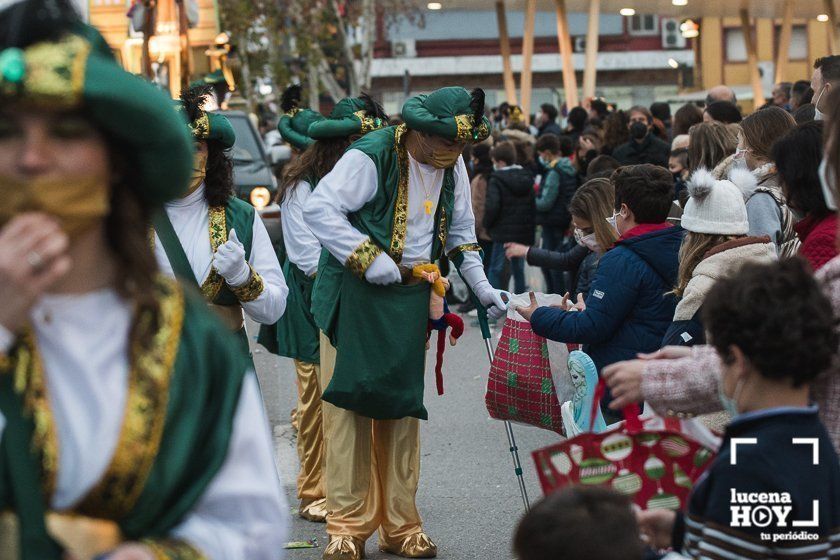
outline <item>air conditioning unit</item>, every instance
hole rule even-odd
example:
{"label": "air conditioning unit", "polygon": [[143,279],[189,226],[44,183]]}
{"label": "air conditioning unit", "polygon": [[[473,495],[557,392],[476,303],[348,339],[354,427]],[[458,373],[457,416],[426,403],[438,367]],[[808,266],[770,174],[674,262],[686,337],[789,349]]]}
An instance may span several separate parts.
{"label": "air conditioning unit", "polygon": [[586,36],[574,36],[573,39],[573,48],[574,52],[585,52],[586,48]]}
{"label": "air conditioning unit", "polygon": [[683,36],[680,30],[680,20],[671,18],[661,18],[661,28],[662,48],[668,50],[681,49],[686,47],[686,40]]}
{"label": "air conditioning unit", "polygon": [[393,41],[391,44],[391,53],[394,58],[413,58],[417,56],[416,49],[416,41],[413,39],[404,39],[397,41]]}

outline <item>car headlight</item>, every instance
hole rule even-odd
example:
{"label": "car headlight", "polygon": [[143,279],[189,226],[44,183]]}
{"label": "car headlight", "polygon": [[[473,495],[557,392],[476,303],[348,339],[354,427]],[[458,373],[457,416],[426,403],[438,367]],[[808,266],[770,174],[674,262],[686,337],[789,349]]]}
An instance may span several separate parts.
{"label": "car headlight", "polygon": [[250,196],[250,201],[253,206],[257,209],[261,209],[265,207],[270,203],[271,199],[271,195],[269,190],[265,187],[256,187],[251,191]]}

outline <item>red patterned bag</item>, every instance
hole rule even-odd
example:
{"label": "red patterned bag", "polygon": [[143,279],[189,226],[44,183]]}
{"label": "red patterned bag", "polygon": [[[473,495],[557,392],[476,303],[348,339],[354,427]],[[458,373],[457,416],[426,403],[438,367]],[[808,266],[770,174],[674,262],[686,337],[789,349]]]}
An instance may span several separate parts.
{"label": "red patterned bag", "polygon": [[551,371],[547,341],[533,332],[528,321],[514,319],[509,315],[505,320],[500,340],[496,348],[490,371],[485,398],[486,407],[492,418],[527,424],[564,434],[561,409]]}
{"label": "red patterned bag", "polygon": [[[532,452],[543,493],[548,494],[553,491],[573,484],[596,485],[610,487],[628,496],[642,509],[666,508],[675,510],[684,507],[693,484],[706,469],[715,455],[715,450],[693,438],[680,428],[680,422],[675,419],[665,419],[663,429],[648,429],[640,418],[637,405],[624,410],[625,421],[602,433],[583,433],[572,439]],[[604,390],[604,382],[600,381],[594,403],[597,407]]]}

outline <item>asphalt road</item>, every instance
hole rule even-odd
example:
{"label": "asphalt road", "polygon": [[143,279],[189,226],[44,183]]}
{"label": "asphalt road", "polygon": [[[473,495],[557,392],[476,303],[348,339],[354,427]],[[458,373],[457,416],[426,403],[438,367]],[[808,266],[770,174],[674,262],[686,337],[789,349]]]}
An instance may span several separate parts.
{"label": "asphalt road", "polygon": [[[428,361],[426,401],[430,420],[421,424],[422,459],[421,480],[417,501],[427,531],[439,548],[438,558],[458,560],[508,560],[513,558],[510,547],[515,526],[524,511],[503,423],[489,418],[484,403],[484,392],[489,367],[483,342],[477,328],[471,328],[467,319],[467,331],[455,348],[448,347],[444,358],[445,396],[438,397],[434,387],[433,359]],[[294,436],[289,419],[296,397],[292,360],[271,355],[259,346],[254,349],[254,357],[269,417],[275,436],[278,465],[291,508],[296,508],[295,481],[298,467]],[[525,426],[513,426],[524,469],[524,475],[532,503],[541,496],[530,452],[536,449],[559,440],[559,436],[547,431]],[[314,549],[287,550],[286,558],[293,560],[320,560],[327,538],[324,525],[311,523],[293,515],[289,540],[305,541],[316,538],[320,547]],[[397,558],[379,552],[374,535],[367,543],[367,559]],[[255,334],[254,325],[249,323],[249,333]]]}

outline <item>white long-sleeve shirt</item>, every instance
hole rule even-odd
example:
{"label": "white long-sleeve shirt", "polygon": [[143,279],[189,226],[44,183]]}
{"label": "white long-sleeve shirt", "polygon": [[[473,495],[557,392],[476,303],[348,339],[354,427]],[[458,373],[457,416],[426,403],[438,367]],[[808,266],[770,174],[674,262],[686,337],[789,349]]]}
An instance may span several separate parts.
{"label": "white long-sleeve shirt", "polygon": [[[111,288],[82,295],[44,295],[32,310],[30,317],[43,366],[48,397],[56,428],[59,450],[56,489],[49,503],[57,512],[73,507],[92,489],[105,473],[115,452],[123,423],[129,383],[129,344],[132,316],[131,305]],[[214,560],[276,560],[281,556],[288,522],[288,509],[275,466],[269,429],[255,375],[251,372],[246,375],[237,408],[227,458],[197,503],[170,535],[186,540]],[[0,352],[8,352],[15,338],[8,330],[0,326]],[[6,420],[0,412],[0,442]]]}
{"label": "white long-sleeve shirt", "polygon": [[[313,234],[340,262],[345,263],[349,257],[368,237],[350,224],[347,215],[360,209],[375,197],[378,186],[377,172],[374,162],[362,151],[351,149],[346,152],[331,171],[319,183],[306,202],[303,215]],[[406,237],[401,265],[409,267],[429,261],[435,234],[435,218],[445,171],[417,162],[409,153],[408,209]],[[463,160],[460,156],[454,168],[455,186],[454,210],[445,249],[446,253],[461,245],[476,244],[475,219],[473,214],[469,179]],[[481,262],[477,252],[466,252],[465,259]],[[432,203],[431,213],[426,213],[425,202],[428,198]]]}
{"label": "white long-sleeve shirt", "polygon": [[[213,254],[209,234],[209,208],[202,184],[196,191],[184,197],[165,204],[165,209],[192,268],[194,274],[199,283],[204,282],[210,273],[213,261]],[[264,324],[271,324],[277,321],[285,311],[288,288],[266,229],[260,217],[256,214],[252,229],[252,244],[249,264],[263,278],[264,290],[257,298],[252,301],[241,303],[245,313],[256,322]],[[173,270],[159,237],[155,234],[155,254],[161,270],[170,276],[174,276]],[[240,237],[245,236],[242,231]]]}
{"label": "white long-sleeve shirt", "polygon": [[281,219],[284,243],[288,259],[302,271],[306,276],[311,277],[317,272],[321,251],[321,244],[310,229],[303,212],[305,204],[312,192],[311,185],[305,181],[300,181],[288,191],[281,205]]}

